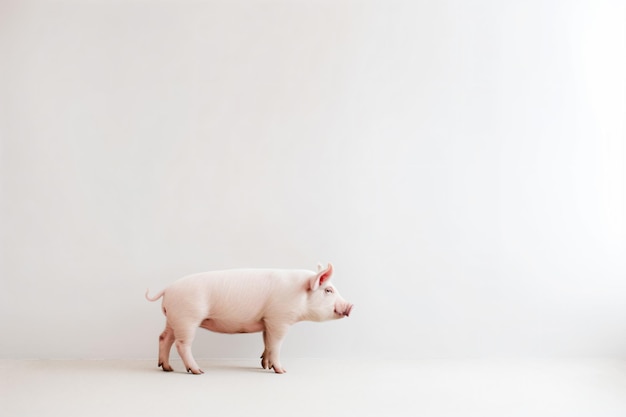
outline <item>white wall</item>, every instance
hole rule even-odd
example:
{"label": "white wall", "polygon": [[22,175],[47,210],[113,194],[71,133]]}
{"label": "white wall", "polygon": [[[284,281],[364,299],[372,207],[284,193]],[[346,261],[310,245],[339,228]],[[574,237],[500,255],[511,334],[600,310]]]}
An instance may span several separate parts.
{"label": "white wall", "polygon": [[[179,277],[192,272],[229,267],[314,267],[318,261],[334,261],[337,287],[356,305],[352,318],[327,324],[298,323],[286,339],[284,356],[376,356],[421,357],[506,355],[626,355],[626,282],[625,9],[622,1],[354,1],[10,1],[0,3],[0,131],[1,173],[0,358],[152,358],[164,320],[157,305],[143,300],[145,287],[157,290]],[[193,349],[198,357],[251,356],[261,353],[260,335],[227,336],[201,332]]]}

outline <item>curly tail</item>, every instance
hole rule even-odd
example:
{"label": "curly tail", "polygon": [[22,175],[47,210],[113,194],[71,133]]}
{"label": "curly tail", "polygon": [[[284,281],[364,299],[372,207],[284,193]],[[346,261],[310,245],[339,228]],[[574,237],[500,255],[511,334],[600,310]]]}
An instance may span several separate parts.
{"label": "curly tail", "polygon": [[154,297],[149,297],[149,289],[147,289],[145,294],[145,298],[149,301],[152,302],[156,301],[161,298],[164,294],[165,290],[163,290],[155,295]]}

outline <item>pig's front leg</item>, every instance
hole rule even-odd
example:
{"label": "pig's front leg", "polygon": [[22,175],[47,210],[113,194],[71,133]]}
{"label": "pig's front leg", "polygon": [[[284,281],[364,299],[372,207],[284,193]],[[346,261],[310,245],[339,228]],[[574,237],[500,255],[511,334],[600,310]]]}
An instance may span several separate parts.
{"label": "pig's front leg", "polygon": [[274,324],[265,322],[265,330],[263,334],[265,349],[261,357],[262,359],[261,364],[264,369],[274,369],[275,372],[281,374],[287,371],[280,365],[280,349],[288,328],[288,325],[280,324]]}

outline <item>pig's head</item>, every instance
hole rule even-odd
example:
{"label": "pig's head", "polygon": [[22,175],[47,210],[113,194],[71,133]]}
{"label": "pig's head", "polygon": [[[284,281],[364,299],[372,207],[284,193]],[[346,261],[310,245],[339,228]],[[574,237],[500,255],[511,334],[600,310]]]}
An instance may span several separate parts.
{"label": "pig's head", "polygon": [[333,266],[330,264],[325,268],[318,266],[318,273],[310,279],[309,286],[307,290],[307,315],[310,321],[323,321],[348,317],[353,307],[354,306],[342,298],[338,291],[330,282],[333,272]]}

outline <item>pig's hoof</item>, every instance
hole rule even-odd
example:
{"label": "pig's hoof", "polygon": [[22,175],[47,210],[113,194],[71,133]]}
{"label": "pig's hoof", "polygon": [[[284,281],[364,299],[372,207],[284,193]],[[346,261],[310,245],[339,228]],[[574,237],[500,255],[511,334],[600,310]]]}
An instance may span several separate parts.
{"label": "pig's hoof", "polygon": [[271,370],[272,369],[277,373],[281,374],[286,372],[286,370],[279,365],[274,364],[272,360],[270,360],[269,356],[264,353],[261,357],[261,364],[264,370],[265,369]]}
{"label": "pig's hoof", "polygon": [[204,371],[198,368],[199,369],[194,369],[188,368],[187,370],[188,374],[189,372],[196,375],[203,374],[204,374]]}
{"label": "pig's hoof", "polygon": [[168,372],[172,372],[173,370],[173,369],[169,364],[167,365],[162,364],[164,363],[159,363],[158,366],[162,368],[163,371]]}
{"label": "pig's hoof", "polygon": [[282,374],[286,373],[286,370],[283,368],[275,366],[272,366],[272,369],[273,367],[275,373]]}

